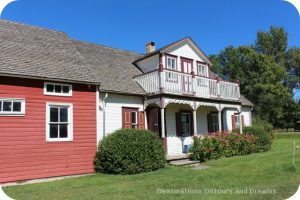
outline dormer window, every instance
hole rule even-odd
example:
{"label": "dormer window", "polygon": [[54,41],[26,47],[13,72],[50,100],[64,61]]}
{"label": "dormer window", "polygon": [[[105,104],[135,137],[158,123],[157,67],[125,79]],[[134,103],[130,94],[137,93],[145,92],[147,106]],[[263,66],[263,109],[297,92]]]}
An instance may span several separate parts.
{"label": "dormer window", "polygon": [[202,76],[207,77],[208,75],[208,68],[206,64],[198,62],[197,65],[197,71],[199,76]]}
{"label": "dormer window", "polygon": [[167,56],[167,69],[173,70],[177,70],[177,58],[175,57]]}

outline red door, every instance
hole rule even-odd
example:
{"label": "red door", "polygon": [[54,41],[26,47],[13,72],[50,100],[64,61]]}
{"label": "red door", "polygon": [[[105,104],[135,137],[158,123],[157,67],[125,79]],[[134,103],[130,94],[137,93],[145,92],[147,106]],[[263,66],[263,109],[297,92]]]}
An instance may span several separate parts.
{"label": "red door", "polygon": [[151,131],[159,134],[159,108],[157,107],[150,107],[147,109],[147,113],[148,129]]}
{"label": "red door", "polygon": [[[187,74],[191,75],[191,74],[193,70],[192,67],[193,69],[193,60],[189,59],[181,58],[181,72]],[[190,92],[191,92],[192,77],[190,76],[182,76],[182,88],[183,92],[189,93]]]}

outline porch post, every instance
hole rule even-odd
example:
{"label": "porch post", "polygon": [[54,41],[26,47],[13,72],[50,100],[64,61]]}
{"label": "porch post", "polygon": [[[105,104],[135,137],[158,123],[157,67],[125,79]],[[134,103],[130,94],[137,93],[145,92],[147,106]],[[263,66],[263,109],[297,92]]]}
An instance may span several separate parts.
{"label": "porch post", "polygon": [[162,138],[165,138],[165,108],[161,108],[161,132]]}
{"label": "porch post", "polygon": [[222,112],[220,109],[218,112],[218,122],[219,128],[219,132],[222,132]]}
{"label": "porch post", "polygon": [[197,110],[193,110],[193,125],[194,133],[192,134],[197,135],[197,113],[196,115]]}
{"label": "porch post", "polygon": [[239,112],[239,125],[240,123],[239,129],[241,130],[239,130],[241,134],[243,133],[242,120],[242,112]]}

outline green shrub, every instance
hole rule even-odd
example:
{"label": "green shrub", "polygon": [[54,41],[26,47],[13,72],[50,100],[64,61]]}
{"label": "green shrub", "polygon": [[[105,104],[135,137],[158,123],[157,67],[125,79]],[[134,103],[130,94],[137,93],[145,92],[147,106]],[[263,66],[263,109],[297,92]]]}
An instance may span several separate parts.
{"label": "green shrub", "polygon": [[273,125],[264,120],[256,118],[253,118],[253,126],[255,127],[259,126],[257,127],[261,127],[268,133],[272,133],[273,131],[273,127],[274,129]]}
{"label": "green shrub", "polygon": [[250,134],[256,137],[256,143],[255,152],[264,152],[270,150],[272,145],[272,141],[273,137],[271,132],[267,132],[264,127],[260,126],[255,126],[251,127],[244,127],[242,132]]}
{"label": "green shrub", "polygon": [[229,157],[239,155],[245,155],[254,152],[255,148],[255,137],[251,135],[247,134],[232,133],[224,132],[219,133],[214,133],[204,137],[194,137],[194,142],[190,152],[190,160],[197,160],[201,162],[205,162],[205,161],[213,159],[217,159],[221,157]]}
{"label": "green shrub", "polygon": [[151,132],[146,130],[126,129],[120,129],[109,135],[102,140],[99,145],[98,150],[95,157],[94,164],[96,172],[101,172],[117,174],[134,174],[143,172],[147,172],[159,169],[164,167],[166,163],[165,153],[163,147],[162,143],[157,135]]}

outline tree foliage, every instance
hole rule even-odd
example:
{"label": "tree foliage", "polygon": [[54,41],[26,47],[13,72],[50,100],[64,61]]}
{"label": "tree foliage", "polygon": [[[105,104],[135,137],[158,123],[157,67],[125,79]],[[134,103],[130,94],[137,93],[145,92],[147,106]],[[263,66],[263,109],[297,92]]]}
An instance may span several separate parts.
{"label": "tree foliage", "polygon": [[271,123],[276,127],[281,127],[292,126],[292,122],[296,111],[300,106],[293,101],[292,86],[295,86],[299,78],[300,69],[299,65],[300,61],[300,48],[295,48],[287,50],[288,38],[287,33],[281,28],[271,27],[269,32],[258,32],[256,41],[253,46],[242,46],[235,48],[231,46],[227,47],[218,54],[211,56],[213,62],[216,67],[211,70],[218,70],[217,73],[223,78],[231,81],[240,80],[241,84],[241,93],[249,99],[255,104],[254,111],[255,115],[259,118],[267,121]]}

